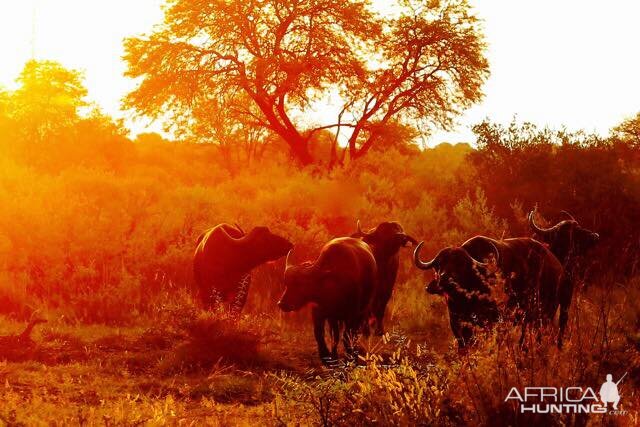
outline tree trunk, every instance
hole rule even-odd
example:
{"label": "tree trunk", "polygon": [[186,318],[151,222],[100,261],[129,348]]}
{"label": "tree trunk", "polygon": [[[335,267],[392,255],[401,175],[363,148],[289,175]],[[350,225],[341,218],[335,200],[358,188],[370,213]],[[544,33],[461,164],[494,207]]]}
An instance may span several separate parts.
{"label": "tree trunk", "polygon": [[258,105],[265,115],[270,125],[270,129],[277,134],[289,145],[291,153],[299,162],[303,167],[313,163],[313,159],[309,151],[308,140],[301,135],[295,128],[285,126],[271,109],[269,104],[256,100]]}
{"label": "tree trunk", "polygon": [[313,163],[313,158],[309,150],[308,141],[300,135],[296,133],[292,132],[287,132],[284,134],[280,134],[282,138],[286,141],[290,148],[291,153],[293,156],[302,166],[306,166]]}
{"label": "tree trunk", "polygon": [[313,163],[313,158],[310,153],[308,149],[308,145],[305,143],[291,146],[291,152],[295,158],[299,161],[302,166],[306,166]]}

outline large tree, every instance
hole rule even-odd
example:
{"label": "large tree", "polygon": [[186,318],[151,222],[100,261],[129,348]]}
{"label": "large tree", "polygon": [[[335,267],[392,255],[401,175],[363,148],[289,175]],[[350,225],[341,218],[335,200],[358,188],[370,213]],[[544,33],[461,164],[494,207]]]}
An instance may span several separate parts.
{"label": "large tree", "polygon": [[[400,0],[396,3],[361,0],[168,0],[164,21],[148,36],[127,39],[125,43],[129,77],[140,78],[140,85],[127,97],[126,104],[149,116],[189,117],[194,108],[204,103],[223,112],[230,108],[229,101],[237,98],[228,94],[241,92],[252,101],[254,107],[243,110],[246,123],[262,126],[277,134],[288,144],[293,155],[303,164],[311,163],[309,142],[315,132],[323,129],[342,130],[351,160],[360,157],[378,140],[376,132],[391,121],[449,127],[456,115],[482,97],[481,87],[488,73],[483,36],[466,0],[436,1]],[[294,117],[312,109],[314,102],[327,99],[330,95],[339,105],[334,123],[309,125],[313,120],[295,120]],[[243,106],[233,105],[236,112]]]}

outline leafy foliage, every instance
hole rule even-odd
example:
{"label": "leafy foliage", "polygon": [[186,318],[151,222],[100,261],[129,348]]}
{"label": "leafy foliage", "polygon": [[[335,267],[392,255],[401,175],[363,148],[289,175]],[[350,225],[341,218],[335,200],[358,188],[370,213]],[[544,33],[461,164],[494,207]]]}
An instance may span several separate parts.
{"label": "leafy foliage", "polygon": [[[345,129],[348,134],[348,148],[351,159],[362,157],[380,137],[380,130],[392,122],[448,126],[456,115],[482,97],[481,87],[488,73],[482,34],[466,0],[419,2],[404,0],[388,5],[395,13],[383,14],[375,10],[370,0],[335,1],[331,0],[284,1],[280,0],[231,2],[223,1],[171,0],[167,8],[164,23],[147,37],[127,39],[125,46],[129,77],[142,77],[141,85],[128,96],[126,104],[144,114],[155,117],[170,113],[173,119],[182,118],[198,127],[204,110],[233,121],[236,126],[265,128],[288,144],[292,154],[303,164],[313,162],[308,143],[314,133],[323,129]],[[334,123],[306,125],[295,117],[295,111],[313,110],[313,103],[339,97],[338,116]],[[332,165],[337,159],[333,150]]]}
{"label": "leafy foliage", "polygon": [[640,145],[640,112],[635,117],[631,117],[625,120],[620,124],[612,129],[612,133],[619,139],[633,147],[638,148]]}
{"label": "leafy foliage", "polygon": [[638,229],[632,224],[640,213],[640,183],[639,178],[640,162],[639,149],[617,143],[615,138],[604,138],[579,132],[554,131],[550,129],[539,129],[528,123],[520,125],[514,122],[508,128],[485,121],[473,129],[478,137],[478,150],[471,153],[469,158],[475,171],[475,181],[484,189],[489,205],[494,207],[497,216],[508,219],[512,229],[518,233],[525,234],[529,231],[523,214],[537,205],[550,222],[554,223],[563,219],[562,210],[568,211],[586,227],[598,231],[602,237],[597,254],[593,257],[602,261],[601,269],[605,271],[614,270],[627,275],[637,270],[636,260],[640,251]]}

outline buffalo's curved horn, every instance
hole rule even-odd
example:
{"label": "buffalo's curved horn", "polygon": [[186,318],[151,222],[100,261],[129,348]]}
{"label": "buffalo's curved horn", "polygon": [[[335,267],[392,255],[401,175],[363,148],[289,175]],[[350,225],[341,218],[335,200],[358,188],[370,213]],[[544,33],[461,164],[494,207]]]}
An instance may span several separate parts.
{"label": "buffalo's curved horn", "polygon": [[[494,253],[495,257],[496,265],[499,261],[500,254],[497,247],[491,240],[487,239],[487,244],[488,242],[490,246],[491,245],[493,253]],[[469,256],[473,261],[475,264],[483,267],[487,267],[488,266],[488,262],[483,262],[476,259],[470,254],[465,250]]]}
{"label": "buffalo's curved horn", "polygon": [[353,237],[360,237],[360,238],[371,235],[371,234],[362,230],[362,229],[360,220],[357,220],[357,230]]}
{"label": "buffalo's curved horn", "polygon": [[479,261],[474,258],[469,254],[467,252],[467,254],[473,263],[474,264],[477,266],[487,268],[489,264],[484,262]]}
{"label": "buffalo's curved horn", "polygon": [[528,216],[528,221],[530,226],[534,231],[538,233],[543,234],[550,232],[551,229],[545,229],[540,227],[535,224],[534,218],[534,214],[536,211],[535,207],[534,210],[531,211]]}
{"label": "buffalo's curved horn", "polygon": [[244,231],[237,222],[233,224],[235,225],[235,226],[244,236],[246,233]]}
{"label": "buffalo's curved horn", "polygon": [[220,227],[215,231],[222,233],[228,240],[232,242],[236,243],[242,238],[236,238],[232,236],[226,231],[224,227]]}
{"label": "buffalo's curved horn", "polygon": [[291,255],[293,251],[293,247],[292,250],[291,248],[287,254],[285,264],[285,271],[289,269],[292,265],[292,264],[290,260]]}
{"label": "buffalo's curved horn", "polygon": [[425,241],[421,241],[417,246],[414,251],[414,263],[417,268],[424,270],[428,270],[432,268],[436,258],[435,258],[428,262],[425,262],[420,259],[420,252],[422,247]]}
{"label": "buffalo's curved horn", "polygon": [[576,221],[577,222],[573,216],[567,211],[566,210],[562,210],[561,213],[565,215],[571,219],[572,221]]}

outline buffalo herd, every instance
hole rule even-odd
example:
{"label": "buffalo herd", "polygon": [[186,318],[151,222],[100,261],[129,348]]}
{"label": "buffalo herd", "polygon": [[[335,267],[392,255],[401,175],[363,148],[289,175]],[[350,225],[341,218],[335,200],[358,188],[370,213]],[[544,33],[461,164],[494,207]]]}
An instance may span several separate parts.
{"label": "buffalo herd", "polygon": [[[358,220],[357,231],[350,236],[335,238],[324,245],[316,259],[295,264],[292,242],[273,233],[266,227],[256,227],[247,234],[237,225],[220,224],[199,235],[194,258],[194,276],[198,298],[206,309],[222,304],[237,316],[247,300],[252,269],[268,261],[274,261],[286,255],[286,267],[284,273],[284,291],[277,305],[284,312],[296,311],[307,305],[312,305],[313,330],[322,361],[336,360],[341,334],[346,355],[352,358],[356,352],[355,343],[359,334],[369,335],[371,325],[378,336],[384,334],[384,315],[395,284],[399,266],[400,249],[410,244],[415,246],[413,257],[414,265],[421,270],[433,270],[433,279],[425,286],[428,293],[442,296],[447,304],[451,329],[460,349],[474,342],[474,331],[486,329],[501,319],[511,319],[521,328],[520,345],[524,344],[525,333],[528,327],[540,328],[553,322],[555,314],[559,310],[557,345],[561,349],[580,259],[597,243],[600,235],[582,227],[572,216],[549,228],[539,227],[534,220],[535,210],[528,215],[529,225],[534,233],[533,237],[497,239],[477,235],[458,246],[445,247],[429,261],[422,260],[421,253],[424,244],[407,234],[398,222],[384,222],[364,232]],[[325,340],[325,323],[329,327],[332,343],[330,351]]]}

